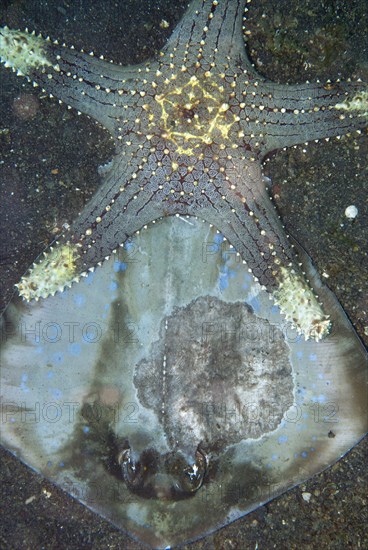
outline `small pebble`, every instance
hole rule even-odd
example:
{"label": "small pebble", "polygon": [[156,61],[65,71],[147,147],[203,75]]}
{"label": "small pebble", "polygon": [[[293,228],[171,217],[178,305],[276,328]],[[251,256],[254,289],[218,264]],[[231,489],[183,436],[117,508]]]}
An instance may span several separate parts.
{"label": "small pebble", "polygon": [[309,503],[310,500],[312,496],[312,494],[308,492],[303,492],[302,494],[303,500]]}
{"label": "small pebble", "polygon": [[354,219],[356,218],[358,214],[358,210],[356,206],[354,205],[349,205],[345,210],[345,216],[349,219]]}
{"label": "small pebble", "polygon": [[20,119],[25,120],[29,120],[35,117],[39,110],[39,101],[37,97],[30,94],[20,94],[13,102],[13,111],[16,116]]}

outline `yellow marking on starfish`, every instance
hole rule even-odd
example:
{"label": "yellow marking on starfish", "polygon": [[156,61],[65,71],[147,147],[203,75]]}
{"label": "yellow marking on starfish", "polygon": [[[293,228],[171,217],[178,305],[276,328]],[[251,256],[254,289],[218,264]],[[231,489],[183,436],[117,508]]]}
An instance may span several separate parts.
{"label": "yellow marking on starfish", "polygon": [[335,104],[334,108],[338,110],[342,110],[352,112],[358,111],[357,116],[360,117],[368,117],[368,92],[362,91],[355,96],[351,99],[341,103]]}
{"label": "yellow marking on starfish", "polygon": [[281,311],[285,316],[287,320],[292,322],[296,327],[299,333],[303,334],[306,340],[313,338],[318,341],[329,333],[331,323],[328,317],[323,311],[316,297],[303,278],[299,275],[291,268],[281,267],[279,279],[279,288],[272,294],[275,300],[275,304],[279,306]]}
{"label": "yellow marking on starfish", "polygon": [[40,298],[45,298],[50,295],[54,295],[58,291],[62,291],[68,286],[79,279],[75,263],[79,256],[77,246],[67,244],[59,247],[51,248],[41,261],[33,266],[27,275],[23,277],[17,285],[19,293],[26,301],[37,300]]}
{"label": "yellow marking on starfish", "polygon": [[27,75],[32,68],[38,68],[41,66],[52,66],[52,63],[46,57],[44,48],[46,43],[43,38],[29,33],[10,29],[7,27],[0,28],[0,57],[5,66],[17,70],[19,74]]}
{"label": "yellow marking on starfish", "polygon": [[[161,118],[163,129],[162,136],[175,144],[177,154],[191,155],[204,144],[210,145],[214,140],[215,134],[217,143],[219,138],[225,141],[229,139],[229,132],[234,123],[240,120],[231,111],[229,105],[223,101],[219,84],[212,81],[201,82],[196,76],[192,76],[181,86],[177,86],[155,96],[155,100],[161,107]],[[150,121],[155,125],[153,116]]]}

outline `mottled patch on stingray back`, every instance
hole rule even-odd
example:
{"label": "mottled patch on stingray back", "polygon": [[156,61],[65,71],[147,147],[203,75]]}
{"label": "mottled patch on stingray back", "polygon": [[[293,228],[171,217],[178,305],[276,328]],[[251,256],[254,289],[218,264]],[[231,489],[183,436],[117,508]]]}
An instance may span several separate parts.
{"label": "mottled patch on stingray back", "polygon": [[1,374],[1,443],[28,464],[113,523],[152,546],[163,547],[195,539],[234,520],[335,462],[367,432],[367,356],[336,299],[320,282],[306,258],[304,267],[332,322],[332,331],[323,341],[307,340],[295,332],[226,241],[210,226],[194,218],[168,218],[148,227],[125,248],[84,280],[58,295],[26,305],[17,298],[11,303],[2,321]]}
{"label": "mottled patch on stingray back", "polygon": [[[241,302],[228,303],[215,297],[199,297],[184,308],[176,308],[171,315],[162,320],[160,328],[160,339],[154,343],[148,354],[135,368],[134,381],[140,402],[158,414],[171,445],[194,452],[199,442],[209,453],[245,439],[256,439],[276,429],[286,411],[282,406],[293,401],[293,384],[289,351],[281,330],[255,315],[251,307]],[[253,417],[257,410],[257,420]],[[281,394],[285,399],[279,400]]]}

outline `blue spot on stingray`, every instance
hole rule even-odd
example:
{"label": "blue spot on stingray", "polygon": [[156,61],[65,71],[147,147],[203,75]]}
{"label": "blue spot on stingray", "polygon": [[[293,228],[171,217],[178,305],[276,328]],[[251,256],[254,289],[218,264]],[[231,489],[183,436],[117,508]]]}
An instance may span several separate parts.
{"label": "blue spot on stingray", "polygon": [[28,392],[31,390],[27,387],[26,383],[27,377],[28,379],[27,375],[23,375],[22,378],[22,380],[20,384],[20,389],[24,392]]}
{"label": "blue spot on stingray", "polygon": [[29,376],[25,373],[23,373],[21,377],[20,389],[24,392],[29,392],[30,390],[27,386],[26,381],[27,383],[28,377]]}
{"label": "blue spot on stingray", "polygon": [[309,414],[305,412],[304,412],[302,416],[303,416],[304,419],[308,419],[309,418]]}
{"label": "blue spot on stingray", "polygon": [[79,356],[81,352],[81,345],[78,343],[73,343],[68,346],[68,350],[69,354],[75,356]]}
{"label": "blue spot on stingray", "polygon": [[83,428],[83,432],[86,433],[87,433],[91,430],[90,429],[88,426],[84,426]]}
{"label": "blue spot on stingray", "polygon": [[47,376],[48,379],[50,379],[54,377],[54,373],[52,371],[48,371]]}
{"label": "blue spot on stingray", "polygon": [[114,281],[110,283],[110,290],[114,292],[115,291],[118,289],[118,283],[115,281]]}
{"label": "blue spot on stingray", "polygon": [[105,303],[104,310],[107,311],[110,309],[110,305],[112,304],[108,303],[106,305]]}
{"label": "blue spot on stingray", "polygon": [[327,400],[326,399],[325,395],[321,394],[317,396],[312,396],[312,398],[311,398],[313,402],[323,403]]}
{"label": "blue spot on stingray", "polygon": [[221,244],[223,242],[224,238],[222,234],[221,233],[217,233],[219,234],[216,234],[214,238],[214,242],[217,244]]}
{"label": "blue spot on stingray", "polygon": [[296,353],[298,359],[304,358],[303,357],[303,352],[301,351],[297,351],[297,355]]}
{"label": "blue spot on stingray", "polygon": [[276,314],[280,312],[280,310],[279,306],[273,305],[271,309],[271,313],[274,314]]}
{"label": "blue spot on stingray", "polygon": [[134,244],[132,242],[128,241],[124,243],[124,248],[128,251],[132,250],[134,248]]}
{"label": "blue spot on stingray", "polygon": [[220,291],[222,291],[229,287],[228,275],[228,272],[226,271],[222,271],[220,274],[219,283]]}
{"label": "blue spot on stingray", "polygon": [[315,354],[310,354],[309,356],[309,360],[312,361],[316,361],[317,359],[317,355]]}
{"label": "blue spot on stingray", "polygon": [[127,268],[127,264],[124,262],[115,261],[114,264],[114,271],[117,272],[125,271]]}
{"label": "blue spot on stingray", "polygon": [[250,301],[249,303],[250,305],[253,309],[255,313],[259,313],[259,312],[261,308],[259,299],[255,297],[253,297]]}
{"label": "blue spot on stingray", "polygon": [[301,455],[303,458],[307,458],[308,457],[308,453],[305,451],[304,450],[301,454]]}
{"label": "blue spot on stingray", "polygon": [[52,461],[48,461],[47,463],[47,467],[52,467],[53,463]]}
{"label": "blue spot on stingray", "polygon": [[318,376],[319,379],[324,379],[324,374],[323,373],[319,373]]}
{"label": "blue spot on stingray", "polygon": [[280,437],[279,435],[278,441],[280,444],[285,443],[288,441],[288,437],[285,435],[281,435]]}
{"label": "blue spot on stingray", "polygon": [[313,447],[311,447],[310,450],[311,452],[315,452],[315,448]]}
{"label": "blue spot on stingray", "polygon": [[81,294],[78,294],[73,297],[73,299],[74,303],[78,306],[80,307],[85,304],[86,300],[85,295]]}
{"label": "blue spot on stingray", "polygon": [[63,468],[65,466],[64,462],[60,462],[59,465],[59,467]]}
{"label": "blue spot on stingray", "polygon": [[59,352],[51,355],[51,362],[53,363],[60,364],[64,362],[64,354],[60,352]]}
{"label": "blue spot on stingray", "polygon": [[294,458],[298,458],[299,456],[299,454],[298,453],[294,453]]}
{"label": "blue spot on stingray", "polygon": [[55,399],[59,399],[63,396],[63,392],[61,390],[57,389],[52,389],[51,392],[52,397]]}
{"label": "blue spot on stingray", "polygon": [[44,353],[44,348],[41,346],[37,346],[37,347],[34,351],[36,352],[34,353],[40,354]]}
{"label": "blue spot on stingray", "polygon": [[278,460],[278,455],[274,454],[271,456],[271,460],[275,461]]}
{"label": "blue spot on stingray", "polygon": [[91,285],[95,277],[95,272],[90,272],[85,279],[86,284]]}

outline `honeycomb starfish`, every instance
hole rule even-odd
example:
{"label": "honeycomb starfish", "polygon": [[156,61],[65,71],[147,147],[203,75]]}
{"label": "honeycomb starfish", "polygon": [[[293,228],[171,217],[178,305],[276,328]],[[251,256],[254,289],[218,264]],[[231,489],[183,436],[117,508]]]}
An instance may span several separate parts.
{"label": "honeycomb starfish", "polygon": [[236,249],[257,279],[271,294],[286,316],[307,337],[320,338],[329,331],[329,321],[298,265],[296,257],[271,203],[261,173],[261,161],[270,151],[319,138],[333,136],[366,127],[368,94],[364,83],[277,85],[259,77],[248,60],[242,40],[244,9],[249,1],[193,3],[157,59],[136,67],[123,67],[74,50],[36,35],[3,28],[0,37],[0,49],[2,61],[51,95],[97,120],[112,134],[116,143],[116,154],[105,172],[103,185],[69,230],[57,240],[18,285],[19,292],[27,300],[43,298],[62,290],[93,269],[135,233],[151,222],[164,216],[179,215],[198,216],[217,227]]}

